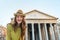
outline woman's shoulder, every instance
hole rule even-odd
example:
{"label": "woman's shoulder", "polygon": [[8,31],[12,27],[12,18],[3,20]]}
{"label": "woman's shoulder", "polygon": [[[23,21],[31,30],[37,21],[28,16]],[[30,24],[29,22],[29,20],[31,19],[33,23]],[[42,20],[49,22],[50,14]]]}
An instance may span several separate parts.
{"label": "woman's shoulder", "polygon": [[7,26],[7,28],[12,28],[12,24],[10,23],[8,23]]}
{"label": "woman's shoulder", "polygon": [[7,26],[12,26],[12,24],[10,23],[8,23]]}

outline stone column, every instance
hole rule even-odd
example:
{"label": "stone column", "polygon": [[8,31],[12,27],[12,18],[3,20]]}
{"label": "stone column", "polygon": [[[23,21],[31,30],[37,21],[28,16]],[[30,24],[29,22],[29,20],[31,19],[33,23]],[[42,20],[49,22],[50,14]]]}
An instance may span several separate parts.
{"label": "stone column", "polygon": [[55,40],[55,36],[53,28],[52,23],[50,23],[50,28],[51,36],[51,40]]}
{"label": "stone column", "polygon": [[39,39],[42,40],[41,28],[40,23],[38,23],[38,27],[39,33]]}
{"label": "stone column", "polygon": [[45,29],[46,39],[44,40],[48,40],[48,35],[46,23],[44,23]]}
{"label": "stone column", "polygon": [[56,24],[53,26],[56,27],[57,39],[58,40],[60,40],[59,29],[58,25]]}
{"label": "stone column", "polygon": [[32,40],[35,40],[34,31],[34,24],[32,22]]}

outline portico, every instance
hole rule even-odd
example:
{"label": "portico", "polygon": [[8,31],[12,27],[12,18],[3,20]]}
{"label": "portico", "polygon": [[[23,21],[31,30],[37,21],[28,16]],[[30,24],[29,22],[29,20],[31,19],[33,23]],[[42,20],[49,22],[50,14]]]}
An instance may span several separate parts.
{"label": "portico", "polygon": [[25,17],[26,21],[27,25],[26,23],[27,27],[26,32],[26,38],[24,39],[29,40],[58,40],[59,39],[58,36],[59,38],[58,33],[58,31],[56,35],[56,27],[58,26],[55,26],[57,22],[57,18],[49,15],[36,10],[31,11],[26,13],[26,19]]}

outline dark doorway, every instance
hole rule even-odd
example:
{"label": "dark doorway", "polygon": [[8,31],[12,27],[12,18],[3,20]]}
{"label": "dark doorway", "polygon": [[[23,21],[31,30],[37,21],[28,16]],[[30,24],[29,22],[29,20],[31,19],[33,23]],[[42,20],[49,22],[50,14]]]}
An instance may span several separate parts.
{"label": "dark doorway", "polygon": [[46,27],[47,27],[48,39],[51,40],[50,29],[50,24],[48,23],[47,22]]}
{"label": "dark doorway", "polygon": [[39,28],[38,23],[34,23],[34,30],[35,40],[39,40],[39,32],[38,28],[38,26]]}
{"label": "dark doorway", "polygon": [[32,40],[32,24],[30,23],[27,24],[28,28],[28,40]]}

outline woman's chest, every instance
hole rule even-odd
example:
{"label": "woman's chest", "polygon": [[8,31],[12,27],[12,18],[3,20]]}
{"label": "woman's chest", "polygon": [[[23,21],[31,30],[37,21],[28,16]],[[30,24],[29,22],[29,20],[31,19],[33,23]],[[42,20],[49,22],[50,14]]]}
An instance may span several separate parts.
{"label": "woman's chest", "polygon": [[21,34],[21,30],[22,29],[18,28],[16,30],[15,32],[13,28],[11,30],[11,37],[19,37]]}

